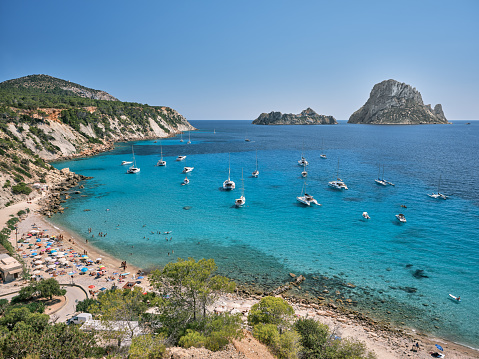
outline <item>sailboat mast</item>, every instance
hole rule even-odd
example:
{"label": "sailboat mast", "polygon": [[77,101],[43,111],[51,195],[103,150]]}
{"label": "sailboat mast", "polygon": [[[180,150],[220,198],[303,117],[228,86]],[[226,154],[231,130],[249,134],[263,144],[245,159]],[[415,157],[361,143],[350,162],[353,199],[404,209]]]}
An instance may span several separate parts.
{"label": "sailboat mast", "polygon": [[242,195],[244,198],[244,182],[243,171],[243,167],[242,169]]}

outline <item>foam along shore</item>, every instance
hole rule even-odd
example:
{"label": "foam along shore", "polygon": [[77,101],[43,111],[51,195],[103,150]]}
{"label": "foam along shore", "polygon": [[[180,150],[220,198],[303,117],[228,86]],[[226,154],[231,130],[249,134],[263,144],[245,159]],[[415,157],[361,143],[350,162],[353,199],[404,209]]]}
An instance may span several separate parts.
{"label": "foam along shore", "polygon": [[[55,226],[38,213],[40,208],[36,198],[31,201],[22,202],[0,210],[0,223],[4,226],[10,215],[28,207],[30,211],[18,224],[18,239],[30,237],[28,241],[18,244],[18,252],[23,258],[32,275],[33,271],[44,278],[55,277],[59,282],[67,284],[72,282],[71,273],[75,284],[80,285],[88,292],[95,294],[103,288],[110,289],[114,284],[121,289],[127,282],[133,282],[146,290],[152,290],[145,276],[137,275],[142,270],[127,263],[126,271],[121,266],[122,261],[109,255],[90,245],[80,236]],[[393,359],[409,357],[421,359],[431,358],[430,352],[437,352],[436,343],[443,347],[447,358],[479,358],[479,351],[439,339],[411,332],[407,333],[400,331],[385,331],[366,323],[356,316],[333,308],[320,306],[297,299],[291,301],[297,317],[312,318],[330,326],[337,336],[343,338],[347,337],[359,340],[365,343],[368,349],[375,352],[379,359]],[[242,313],[245,320],[251,306],[260,300],[261,296],[246,294],[232,294],[223,296],[208,308],[213,312],[221,312]],[[57,261],[58,253],[56,256],[46,249],[46,243],[52,243],[50,247],[57,250],[67,262],[67,266],[59,269],[46,271],[48,263]],[[17,287],[27,283],[18,281],[0,285],[0,294],[20,289]],[[85,251],[92,262],[88,262],[81,257]],[[15,231],[10,236],[10,240],[15,246]],[[89,268],[86,274],[80,274],[82,267]],[[103,272],[103,275],[89,275],[94,272]],[[101,258],[101,262],[97,264],[97,258]],[[419,349],[414,345],[419,342]],[[34,250],[38,255],[33,256]],[[43,243],[39,247],[36,243]],[[51,257],[55,260],[46,260]]]}

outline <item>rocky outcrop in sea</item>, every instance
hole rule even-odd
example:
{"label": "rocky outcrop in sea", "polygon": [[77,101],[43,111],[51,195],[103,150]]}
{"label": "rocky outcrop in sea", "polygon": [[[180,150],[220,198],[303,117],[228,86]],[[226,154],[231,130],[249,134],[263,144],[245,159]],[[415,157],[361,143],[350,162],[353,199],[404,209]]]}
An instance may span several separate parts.
{"label": "rocky outcrop in sea", "polygon": [[320,115],[310,108],[305,109],[299,114],[283,114],[279,112],[262,113],[259,117],[252,122],[253,124],[262,125],[309,125],[332,124],[337,124],[336,119],[332,116]]}
{"label": "rocky outcrop in sea", "polygon": [[362,107],[350,116],[348,123],[359,124],[447,124],[448,122],[442,110],[442,106],[438,104],[433,108],[429,105],[424,105],[420,92],[409,85],[390,79],[377,84],[373,88],[367,101]]}

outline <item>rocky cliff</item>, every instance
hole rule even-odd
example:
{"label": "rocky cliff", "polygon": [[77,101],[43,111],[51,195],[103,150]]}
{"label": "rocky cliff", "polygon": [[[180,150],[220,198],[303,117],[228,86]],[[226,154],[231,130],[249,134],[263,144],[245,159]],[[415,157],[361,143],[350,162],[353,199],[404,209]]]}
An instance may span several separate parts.
{"label": "rocky cliff", "polygon": [[137,103],[121,102],[104,91],[89,89],[83,86],[45,75],[34,75],[0,83],[0,208],[31,196],[38,186],[53,188],[55,184],[66,182],[67,186],[75,183],[71,178],[81,180],[69,173],[57,171],[46,161],[93,155],[113,148],[115,142],[173,136],[181,132],[195,129],[185,118],[176,111],[166,106],[151,106]]}
{"label": "rocky cliff", "polygon": [[299,114],[283,114],[279,112],[262,113],[259,117],[252,122],[253,124],[262,125],[309,125],[332,124],[337,124],[336,119],[332,116],[319,115],[315,111],[310,108],[305,109]]}
{"label": "rocky cliff", "polygon": [[447,124],[448,122],[439,103],[432,110],[431,105],[424,105],[420,92],[409,85],[390,79],[377,84],[373,88],[367,101],[362,107],[350,116],[348,123],[359,124]]}

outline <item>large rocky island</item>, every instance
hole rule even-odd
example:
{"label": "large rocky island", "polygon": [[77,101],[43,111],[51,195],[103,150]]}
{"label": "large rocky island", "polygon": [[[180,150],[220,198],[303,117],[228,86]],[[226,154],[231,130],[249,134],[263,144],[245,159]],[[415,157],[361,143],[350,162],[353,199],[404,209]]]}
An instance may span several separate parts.
{"label": "large rocky island", "polygon": [[310,108],[305,109],[299,114],[283,114],[279,112],[262,113],[259,117],[252,122],[253,124],[260,125],[310,125],[333,124],[337,124],[336,119],[332,116],[320,115]]}
{"label": "large rocky island", "polygon": [[442,106],[438,103],[432,110],[431,105],[424,105],[420,92],[409,85],[390,79],[377,84],[373,88],[367,101],[362,107],[350,116],[348,123],[359,124],[411,124],[447,124],[448,122],[442,110]]}

